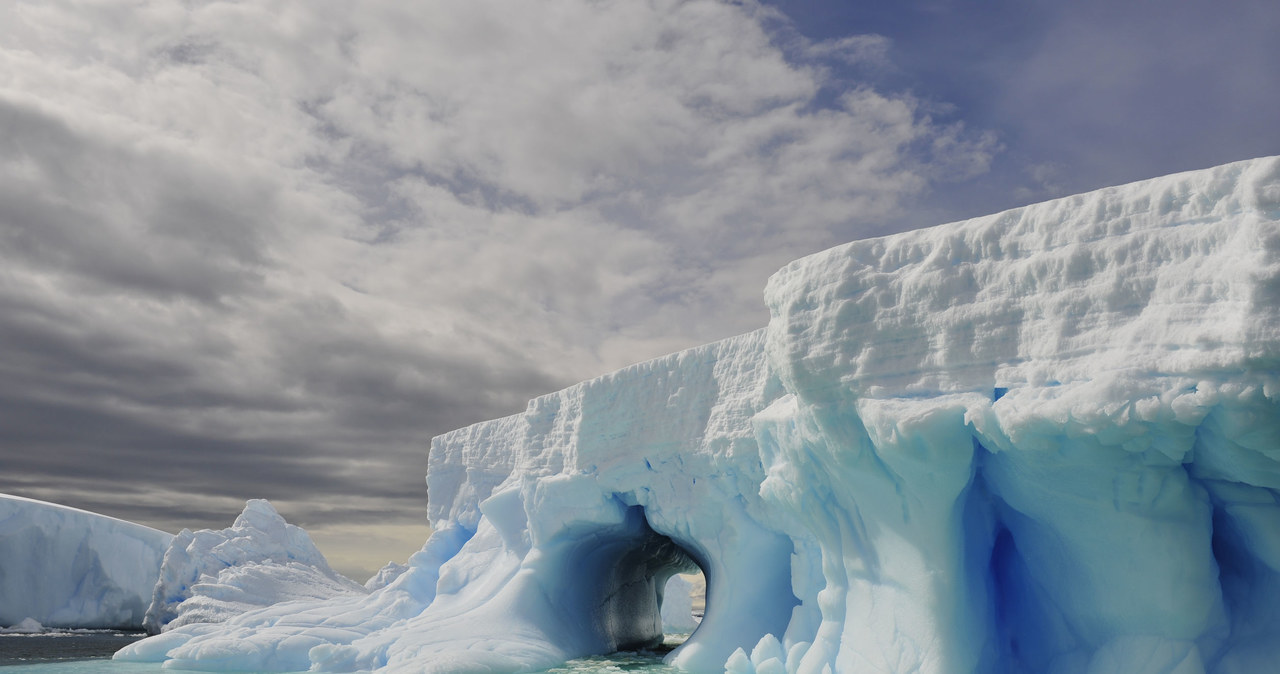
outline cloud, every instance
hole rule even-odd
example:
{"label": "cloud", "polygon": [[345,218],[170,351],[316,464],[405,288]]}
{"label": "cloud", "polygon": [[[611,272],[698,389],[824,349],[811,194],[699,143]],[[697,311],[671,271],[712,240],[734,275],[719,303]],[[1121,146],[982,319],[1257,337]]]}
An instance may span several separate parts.
{"label": "cloud", "polygon": [[431,4],[279,0],[253,3],[83,2],[14,2],[0,34],[0,364],[5,380],[0,415],[17,421],[0,427],[1,489],[177,527],[178,513],[199,525],[246,497],[277,498],[288,518],[327,527],[376,519],[392,524],[421,517],[427,442],[436,433],[522,409],[527,398],[647,357],[752,329],[766,319],[759,298],[766,275],[788,260],[880,226],[891,213],[949,172],[980,174],[997,149],[992,138],[934,118],[917,100],[833,77],[815,58],[881,58],[884,45],[873,37],[796,47],[794,33],[779,39],[779,14],[755,3],[450,0]]}
{"label": "cloud", "polygon": [[838,59],[846,65],[858,66],[867,65],[884,68],[893,65],[888,55],[893,42],[885,36],[876,34],[861,34],[844,36],[827,40],[806,43],[805,48],[808,56],[815,59]]}

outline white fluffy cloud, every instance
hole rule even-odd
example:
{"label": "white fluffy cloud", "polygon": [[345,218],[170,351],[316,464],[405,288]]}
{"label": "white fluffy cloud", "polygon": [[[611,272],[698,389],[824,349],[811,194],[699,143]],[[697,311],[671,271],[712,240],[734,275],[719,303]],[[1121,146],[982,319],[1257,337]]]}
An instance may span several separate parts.
{"label": "white fluffy cloud", "polygon": [[994,149],[991,139],[931,120],[912,99],[830,80],[821,59],[884,58],[883,42],[874,36],[784,49],[768,27],[786,19],[753,2],[551,0],[539,3],[459,0],[426,3],[277,0],[211,2],[14,0],[0,26],[0,361],[7,380],[0,406],[24,419],[0,434],[0,451],[13,460],[0,488],[40,497],[124,510],[124,486],[154,492],[147,506],[158,506],[175,492],[292,499],[305,526],[338,494],[361,495],[354,507],[369,517],[406,519],[419,507],[427,439],[455,426],[519,409],[527,397],[634,361],[757,327],[765,320],[759,297],[766,275],[791,258],[836,243],[832,232],[871,227],[935,180],[937,165],[965,175],[983,171]]}

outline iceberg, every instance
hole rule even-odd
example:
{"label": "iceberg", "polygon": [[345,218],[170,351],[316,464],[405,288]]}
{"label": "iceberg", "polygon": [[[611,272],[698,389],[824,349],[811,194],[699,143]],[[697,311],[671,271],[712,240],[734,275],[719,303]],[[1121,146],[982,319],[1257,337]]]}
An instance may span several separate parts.
{"label": "iceberg", "polygon": [[148,527],[60,505],[0,493],[0,626],[36,632],[43,628],[140,628],[171,535]]}
{"label": "iceberg", "polygon": [[287,523],[267,500],[255,499],[247,502],[243,511],[229,528],[219,531],[205,529],[194,532],[185,529],[172,539],[165,552],[143,625],[152,635],[187,624],[221,622],[252,609],[291,601],[367,593],[365,588],[331,569],[323,555],[303,529]]}
{"label": "iceberg", "polygon": [[1271,157],[1134,183],[923,230],[854,242],[791,263],[771,277],[764,294],[772,318],[762,330],[640,364],[534,399],[523,413],[457,430],[432,440],[427,478],[432,535],[399,576],[371,594],[264,607],[213,625],[187,625],[126,647],[116,658],[162,661],[181,669],[344,672],[530,672],[588,654],[652,646],[661,640],[663,592],[672,575],[701,570],[707,585],[704,619],[667,661],[687,671],[745,674],[979,673],[1224,674],[1270,671],[1280,655],[1280,158]]}
{"label": "iceberg", "polygon": [[0,634],[40,634],[46,632],[47,628],[37,621],[31,618],[24,618],[23,620],[9,627],[4,628],[0,628]]}
{"label": "iceberg", "polygon": [[677,574],[672,576],[667,582],[662,594],[661,609],[661,615],[664,634],[690,634],[698,627],[698,621],[694,614],[692,595],[694,591],[694,585],[682,575]]}
{"label": "iceberg", "polygon": [[389,584],[410,568],[406,565],[391,561],[379,570],[365,582],[364,588],[369,591],[379,590]]}

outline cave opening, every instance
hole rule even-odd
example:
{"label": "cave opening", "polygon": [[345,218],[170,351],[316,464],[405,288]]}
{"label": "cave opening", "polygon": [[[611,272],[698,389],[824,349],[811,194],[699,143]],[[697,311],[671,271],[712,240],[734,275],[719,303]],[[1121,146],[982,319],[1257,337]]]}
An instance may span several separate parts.
{"label": "cave opening", "polygon": [[687,572],[678,573],[671,576],[664,591],[661,608],[667,645],[678,645],[689,637],[697,628],[705,614],[706,584],[705,575],[699,570],[691,573]]}
{"label": "cave opening", "polygon": [[[590,650],[600,654],[619,651],[653,650],[660,651],[674,648],[679,644],[667,640],[662,614],[668,585],[689,592],[689,584],[671,580],[678,576],[703,576],[705,564],[699,562],[695,552],[650,528],[641,505],[628,508],[623,525],[595,531],[578,537],[561,561],[564,570],[569,574],[563,596],[565,618],[579,623],[578,627],[592,636]],[[673,596],[673,603],[692,607],[692,597]],[[696,630],[696,624],[690,624],[686,634]]]}

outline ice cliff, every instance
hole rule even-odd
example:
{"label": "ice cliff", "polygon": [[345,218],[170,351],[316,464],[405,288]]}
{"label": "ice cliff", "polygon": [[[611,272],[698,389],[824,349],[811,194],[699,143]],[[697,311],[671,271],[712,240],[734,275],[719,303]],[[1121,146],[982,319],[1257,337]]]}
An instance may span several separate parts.
{"label": "ice cliff", "polygon": [[636,365],[531,401],[526,412],[451,432],[432,441],[427,480],[433,535],[398,578],[369,595],[250,611],[221,625],[190,625],[132,645],[116,656],[202,669],[453,672],[534,670],[583,654],[650,645],[661,635],[661,591],[671,574],[700,568],[707,578],[706,617],[670,662],[692,671],[770,674],[949,673],[1230,674],[1271,671],[1280,654],[1280,158],[1266,158],[1112,188],[934,228],[852,243],[792,263],[773,276],[764,294],[772,320],[760,331]]}
{"label": "ice cliff", "polygon": [[51,627],[122,628],[139,627],[154,587],[164,551],[172,535],[151,528],[60,505],[0,494],[0,626],[40,625]]}

